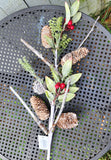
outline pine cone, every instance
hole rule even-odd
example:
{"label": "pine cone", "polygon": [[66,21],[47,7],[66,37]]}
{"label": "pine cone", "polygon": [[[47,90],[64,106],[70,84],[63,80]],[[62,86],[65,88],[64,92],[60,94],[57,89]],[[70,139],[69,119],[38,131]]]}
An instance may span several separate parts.
{"label": "pine cone", "polygon": [[45,106],[45,102],[41,99],[35,96],[32,96],[30,99],[31,104],[35,112],[41,121],[42,120],[47,120],[49,117],[49,111],[46,105]]}
{"label": "pine cone", "polygon": [[83,47],[81,48],[76,50],[71,52],[71,53],[66,54],[61,60],[61,65],[62,65],[70,58],[71,58],[72,55],[72,63],[73,65],[77,63],[79,60],[83,58],[88,54],[89,50],[87,48]]}
{"label": "pine cone", "polygon": [[46,48],[51,48],[51,47],[46,40],[44,36],[45,35],[49,37],[49,38],[53,38],[52,37],[51,31],[49,26],[45,26],[42,28],[41,35],[42,45]]}
{"label": "pine cone", "polygon": [[78,124],[78,122],[76,114],[72,113],[73,112],[69,112],[67,113],[62,113],[57,123],[57,125],[59,128],[66,129],[70,129],[76,127]]}
{"label": "pine cone", "polygon": [[36,80],[37,81],[34,81],[33,85],[33,89],[34,93],[36,93],[40,95],[41,94],[45,93],[45,91],[44,87],[40,82]]}

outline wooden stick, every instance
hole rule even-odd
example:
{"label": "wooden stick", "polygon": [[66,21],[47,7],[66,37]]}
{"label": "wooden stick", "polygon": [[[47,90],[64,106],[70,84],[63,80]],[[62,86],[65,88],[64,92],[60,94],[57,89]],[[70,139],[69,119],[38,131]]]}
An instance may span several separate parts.
{"label": "wooden stick", "polygon": [[29,113],[34,120],[42,130],[47,136],[48,134],[48,132],[45,126],[43,126],[45,125],[41,123],[41,122],[33,113],[29,108],[25,102],[23,100],[14,89],[10,86],[10,90],[14,93],[12,94],[16,94],[15,95],[20,101]]}
{"label": "wooden stick", "polygon": [[93,31],[96,24],[100,17],[101,16],[98,16],[91,29],[85,38],[80,44],[77,49],[79,49],[87,39],[89,36]]}

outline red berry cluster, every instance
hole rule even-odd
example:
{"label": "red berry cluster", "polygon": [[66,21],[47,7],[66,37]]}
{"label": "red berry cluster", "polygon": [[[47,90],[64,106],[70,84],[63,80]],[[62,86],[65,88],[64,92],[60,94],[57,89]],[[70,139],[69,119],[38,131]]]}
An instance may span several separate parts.
{"label": "red berry cluster", "polygon": [[[57,91],[60,87],[60,91],[64,89],[65,89],[66,92],[66,88],[64,87],[66,87],[65,83],[61,83],[59,82],[55,84],[55,87]],[[69,93],[69,88],[68,91]]]}
{"label": "red berry cluster", "polygon": [[[70,30],[74,30],[74,25],[72,25],[72,20],[69,20],[69,21],[65,29],[66,31]],[[65,19],[66,21],[66,18]]]}
{"label": "red berry cluster", "polygon": [[56,82],[55,88],[57,89],[61,88],[59,89],[64,89],[66,85],[63,83],[58,82],[57,84]]}

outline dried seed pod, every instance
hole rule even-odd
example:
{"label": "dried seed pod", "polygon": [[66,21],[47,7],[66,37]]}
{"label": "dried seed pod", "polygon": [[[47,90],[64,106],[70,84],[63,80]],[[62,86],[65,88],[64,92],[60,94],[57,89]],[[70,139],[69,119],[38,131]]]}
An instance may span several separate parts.
{"label": "dried seed pod", "polygon": [[47,120],[49,117],[49,111],[44,101],[41,99],[35,96],[32,96],[30,99],[31,104],[35,112],[41,121],[42,120]]}
{"label": "dried seed pod", "polygon": [[63,65],[67,60],[71,58],[72,55],[72,63],[73,65],[76,64],[76,63],[87,55],[89,51],[87,48],[83,47],[82,47],[74,51],[72,51],[72,52],[65,55],[61,60],[61,65]]}
{"label": "dried seed pod", "polygon": [[48,43],[44,36],[45,35],[49,37],[49,38],[53,38],[52,37],[51,31],[49,26],[45,26],[42,28],[41,35],[42,45],[46,48],[51,48],[51,47]]}
{"label": "dried seed pod", "polygon": [[33,89],[34,93],[36,93],[40,95],[41,94],[45,93],[45,88],[40,82],[36,80],[37,81],[34,81],[33,85]]}
{"label": "dried seed pod", "polygon": [[78,122],[76,114],[71,112],[67,112],[69,113],[62,113],[57,123],[57,125],[59,128],[66,129],[70,129],[76,127],[78,124]]}

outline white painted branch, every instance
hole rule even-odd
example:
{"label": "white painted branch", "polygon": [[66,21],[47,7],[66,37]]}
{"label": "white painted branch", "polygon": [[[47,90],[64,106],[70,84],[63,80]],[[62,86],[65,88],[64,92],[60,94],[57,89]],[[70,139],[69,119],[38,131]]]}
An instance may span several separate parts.
{"label": "white painted branch", "polygon": [[50,67],[51,65],[42,55],[42,54],[38,52],[38,51],[25,41],[26,40],[21,39],[21,42],[34,53],[47,65]]}
{"label": "white painted branch", "polygon": [[87,39],[89,36],[93,31],[96,24],[100,17],[101,16],[98,16],[91,29],[85,38],[80,44],[78,47],[78,50],[80,48]]}
{"label": "white painted branch", "polygon": [[[50,131],[51,127],[52,128],[54,120],[54,112],[55,108],[55,104],[52,100],[51,107],[51,111],[49,121],[49,131]],[[52,130],[51,132],[49,132],[48,137],[48,143],[49,141],[48,145],[47,158],[47,160],[50,160],[50,156],[51,150],[52,141],[53,133],[54,133]]]}
{"label": "white painted branch", "polygon": [[57,71],[58,69],[57,61],[58,57],[57,48],[55,51],[55,67]]}
{"label": "white painted branch", "polygon": [[29,113],[34,120],[43,131],[47,136],[48,133],[46,128],[41,122],[33,113],[29,108],[25,102],[23,100],[14,89],[10,86],[10,90],[14,93],[12,94],[16,94],[15,95],[20,101]]}

